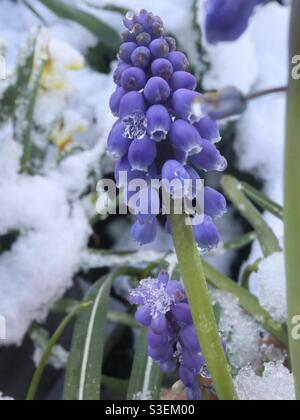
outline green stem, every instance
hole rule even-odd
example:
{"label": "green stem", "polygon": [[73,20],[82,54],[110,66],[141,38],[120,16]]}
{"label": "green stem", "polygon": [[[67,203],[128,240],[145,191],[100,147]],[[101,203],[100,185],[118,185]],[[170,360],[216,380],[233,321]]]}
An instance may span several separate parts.
{"label": "green stem", "polygon": [[171,215],[173,237],[179,265],[183,278],[191,310],[195,327],[202,347],[203,353],[215,387],[220,400],[236,400],[238,399],[231,374],[229,365],[223,350],[206,281],[202,263],[194,238],[191,226],[186,226],[186,217],[183,215],[176,215]]}
{"label": "green stem", "polygon": [[65,329],[72,320],[83,310],[88,308],[92,305],[92,301],[78,306],[65,318],[59,326],[54,334],[49,341],[46,349],[41,359],[33,377],[26,399],[28,401],[32,401],[35,399],[38,388],[45,368],[54,348]]}
{"label": "green stem", "polygon": [[264,210],[268,211],[276,217],[280,219],[281,221],[283,218],[283,207],[271,200],[262,193],[247,183],[242,182],[240,185],[243,191],[248,197],[250,199],[256,204]]}
{"label": "green stem", "polygon": [[[289,317],[289,334],[291,363],[295,381],[296,395],[298,400],[300,400],[300,338],[292,333],[297,325],[295,321],[299,320],[300,312],[300,289],[299,272],[300,250],[300,198],[299,194],[300,174],[300,143],[299,139],[300,125],[299,113],[300,105],[300,81],[293,77],[293,69],[291,66],[290,73],[288,96],[287,120],[285,159],[285,210],[284,214],[285,228],[285,243],[287,286],[287,294]],[[299,0],[293,0],[290,39],[290,64],[292,61],[293,57],[300,54],[300,28],[299,24],[300,14],[300,4]]]}
{"label": "green stem", "polygon": [[249,288],[249,286],[250,278],[253,273],[257,273],[259,269],[259,266],[262,260],[260,259],[258,259],[255,263],[247,265],[243,272],[242,278],[240,283],[242,287],[248,290]]}
{"label": "green stem", "polygon": [[224,190],[226,194],[230,199],[236,208],[241,214],[252,226],[256,232],[265,257],[269,256],[276,252],[280,252],[281,250],[278,239],[275,235],[272,230],[265,221],[262,216],[258,211],[247,198],[242,191],[241,185],[238,180],[231,176],[224,176],[221,182]]}
{"label": "green stem", "polygon": [[216,270],[206,262],[204,262],[204,269],[208,283],[217,289],[222,290],[235,296],[239,301],[239,305],[259,322],[275,337],[288,348],[288,339],[285,327],[274,321],[267,311],[264,310],[260,305],[257,299],[248,291],[244,288],[240,287],[239,285]]}

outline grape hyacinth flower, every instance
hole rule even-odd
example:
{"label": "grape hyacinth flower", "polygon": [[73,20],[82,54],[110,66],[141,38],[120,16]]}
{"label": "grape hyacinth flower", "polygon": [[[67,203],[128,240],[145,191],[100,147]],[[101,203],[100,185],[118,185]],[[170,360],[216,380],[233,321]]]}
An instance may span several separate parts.
{"label": "grape hyacinth flower", "polygon": [[172,373],[178,368],[179,376],[184,385],[186,390],[187,398],[191,400],[201,400],[201,393],[198,378],[202,372],[207,375],[206,365],[193,323],[190,309],[185,291],[183,287],[179,281],[170,280],[169,276],[167,272],[162,271],[156,279],[150,278],[142,280],[138,288],[131,291],[129,298],[130,303],[139,306],[135,316],[138,323],[148,328],[148,352],[149,356],[159,363],[163,373]]}
{"label": "grape hyacinth flower", "polygon": [[215,43],[222,41],[234,41],[238,39],[248,27],[249,20],[255,7],[259,4],[264,2],[266,0],[207,0],[206,6],[207,8],[206,12],[205,31],[208,42]]}
{"label": "grape hyacinth flower", "polygon": [[138,323],[148,328],[148,354],[160,364],[161,370],[165,373],[172,373],[179,365],[179,375],[187,389],[195,391],[199,389],[197,382],[197,376],[205,363],[201,354],[201,349],[192,324],[192,319],[186,296],[183,288],[179,282],[175,281],[170,281],[167,273],[161,272],[156,280],[151,278],[142,281],[139,287],[131,292],[129,298],[130,303],[138,305],[138,309],[136,313],[136,319]]}
{"label": "grape hyacinth flower", "polygon": [[[115,176],[119,187],[125,187],[120,180],[120,172],[127,172],[128,180],[141,179],[150,184],[153,179],[160,180],[161,189],[164,180],[172,181],[177,180],[183,184],[187,179],[194,183],[201,178],[196,171],[222,171],[226,169],[226,160],[216,148],[216,144],[221,138],[217,123],[204,114],[204,96],[196,91],[197,79],[188,71],[189,63],[184,53],[177,51],[175,38],[166,36],[162,19],[142,9],[138,14],[128,13],[123,21],[127,30],[123,34],[124,41],[119,50],[117,68],[114,73],[114,80],[117,86],[110,100],[111,111],[118,119],[111,131],[108,141],[108,153],[117,162]],[[220,199],[220,194],[211,189],[204,192],[206,208],[203,227],[199,226],[195,229],[195,236],[201,249],[205,252],[218,244],[220,237],[213,220],[223,214],[226,210],[225,198]],[[132,229],[132,237],[143,246],[155,240],[158,229],[158,222],[162,215],[164,207],[162,202],[154,217],[143,217],[135,211],[136,220]],[[193,191],[181,190],[183,200],[186,191],[189,199],[193,199],[200,193],[193,187]],[[134,193],[125,191],[124,196],[126,205]],[[172,189],[173,198],[178,198],[180,191]]]}

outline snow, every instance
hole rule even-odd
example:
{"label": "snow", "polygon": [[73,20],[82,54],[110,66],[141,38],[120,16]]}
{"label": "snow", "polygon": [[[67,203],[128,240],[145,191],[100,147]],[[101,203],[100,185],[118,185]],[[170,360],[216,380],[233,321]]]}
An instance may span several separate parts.
{"label": "snow", "polygon": [[68,198],[62,189],[52,181],[46,178],[37,176],[33,177],[20,175],[15,182],[0,182],[1,207],[0,224],[0,234],[3,235],[12,230],[17,230],[21,233],[11,250],[0,255],[0,293],[3,297],[0,302],[0,314],[5,317],[7,325],[7,340],[3,343],[6,345],[14,343],[19,344],[33,320],[40,321],[44,320],[51,305],[60,298],[71,284],[73,276],[80,269],[80,255],[87,242],[90,233],[90,229],[84,213],[79,203],[74,203],[70,206],[68,202]]}
{"label": "snow", "polygon": [[[208,56],[208,61],[212,64],[206,73],[203,80],[203,84],[206,90],[220,89],[229,86],[234,86],[240,89],[242,92],[247,93],[252,87],[258,75],[259,70],[256,55],[255,46],[248,30],[237,41],[231,42],[221,42],[215,45],[208,44],[204,36],[204,46]],[[200,1],[198,20],[202,27],[204,27],[205,13],[205,1]]]}
{"label": "snow", "polygon": [[220,306],[221,314],[219,324],[219,330],[227,344],[228,356],[232,367],[235,372],[246,366],[251,366],[257,372],[261,369],[265,361],[278,361],[284,360],[285,356],[281,350],[277,349],[271,344],[267,344],[269,335],[259,323],[245,312],[239,305],[238,299],[227,293],[220,291],[212,291],[214,302]]}
{"label": "snow", "polygon": [[[288,75],[288,31],[290,8],[273,2],[265,6],[257,8],[256,12],[252,18],[248,29],[240,39],[232,43],[221,43],[216,46],[207,46],[209,59],[213,64],[204,79],[204,85],[206,89],[218,89],[233,84],[245,93],[270,88],[287,85]],[[265,184],[264,189],[275,201],[282,203],[283,154],[285,114],[285,107],[286,103],[284,93],[265,97],[251,102],[237,124],[237,133],[235,144],[240,169],[251,173],[263,180]],[[203,20],[203,8],[198,19]],[[272,151],[272,159],[270,159],[270,151]],[[276,31],[272,30],[276,26]]]}
{"label": "snow", "polygon": [[[233,84],[245,93],[287,85],[288,75],[288,42],[290,7],[279,5],[273,1],[263,7],[258,7],[250,22],[249,28],[240,39],[232,43],[221,43],[216,46],[205,45],[211,66],[204,79],[204,88],[209,89],[219,89]],[[283,177],[286,101],[285,95],[283,93],[269,96],[250,102],[246,111],[237,121],[234,145],[238,160],[238,168],[243,172],[248,172],[263,182],[263,191],[272,199],[280,204],[283,204]],[[279,238],[283,243],[283,223],[270,214],[265,214],[265,219]],[[253,263],[264,256],[257,241],[253,245],[251,254],[245,265]],[[251,280],[251,291],[257,295],[259,286],[254,276]],[[203,4],[199,13],[199,21],[203,23]]]}
{"label": "snow", "polygon": [[2,401],[6,400],[7,401],[12,401],[13,399],[14,398],[7,397],[2,395],[4,394],[1,392],[0,393],[0,402],[2,399]]}
{"label": "snow", "polygon": [[20,145],[11,139],[10,135],[9,130],[5,130],[0,132],[0,180],[5,178],[8,180],[14,179],[19,169],[19,161],[22,153]]}
{"label": "snow", "polygon": [[[239,156],[239,166],[245,170],[257,174],[265,183],[265,191],[276,201],[282,204],[282,194],[283,164],[285,129],[285,116],[286,102],[284,93],[265,97],[251,103],[239,122],[236,145],[236,150]],[[252,90],[266,89],[286,85],[288,78],[288,48],[289,8],[273,3],[260,9],[254,18],[250,27],[251,37],[255,46],[257,60],[259,72]],[[271,29],[271,25],[277,28],[275,32]],[[270,159],[270,149],[272,153],[272,159]],[[263,36],[264,42],[260,42]]]}
{"label": "snow", "polygon": [[[53,349],[52,354],[48,361],[48,364],[57,370],[64,369],[67,365],[69,354],[61,345],[58,345]],[[38,367],[41,360],[44,355],[45,350],[41,347],[37,345],[36,344],[35,349],[32,358],[32,359],[34,363],[35,367]]]}
{"label": "snow", "polygon": [[[1,345],[20,344],[33,321],[41,322],[45,319],[52,304],[59,299],[72,284],[73,277],[81,268],[81,253],[86,248],[91,231],[89,224],[89,218],[81,201],[81,195],[96,185],[96,180],[91,174],[101,174],[101,160],[105,152],[105,145],[109,126],[113,122],[108,116],[108,99],[113,88],[111,75],[102,75],[85,68],[82,53],[67,42],[72,38],[76,39],[76,28],[68,24],[67,39],[63,39],[62,30],[58,39],[52,35],[57,33],[57,19],[54,31],[49,23],[49,29],[40,31],[36,58],[38,59],[47,52],[48,64],[41,80],[44,89],[39,92],[34,118],[35,125],[40,130],[33,130],[32,135],[35,144],[48,148],[48,140],[59,146],[68,141],[81,145],[85,151],[77,151],[65,156],[61,161],[57,161],[55,154],[49,153],[39,175],[31,176],[19,174],[22,146],[14,140],[13,126],[10,120],[0,130],[0,193],[1,197],[0,236],[18,230],[18,237],[10,249],[0,255],[0,315],[6,320],[7,332],[7,340],[1,341]],[[6,54],[11,75],[18,57],[20,46],[24,44],[30,31],[39,21],[21,5],[16,5],[3,0],[6,13],[5,20],[1,14],[0,39],[5,41],[10,47]],[[94,43],[89,36],[86,42],[81,41],[82,50]],[[18,10],[18,24],[11,17],[16,15]]]}
{"label": "snow", "polygon": [[272,317],[275,320],[280,323],[284,323],[287,322],[288,313],[287,309],[286,288],[285,263],[284,255],[281,251],[281,253],[276,253],[261,261],[258,273],[253,275],[253,276],[257,277],[258,291],[258,298],[261,305]]}
{"label": "snow", "polygon": [[49,54],[51,58],[59,67],[59,69],[63,69],[74,70],[81,69],[84,65],[84,59],[82,55],[78,51],[73,48],[71,48],[69,43],[52,39],[49,45]]}
{"label": "snow", "polygon": [[[283,204],[283,175],[286,107],[286,98],[284,94],[278,94],[265,97],[250,103],[247,110],[238,123],[235,147],[239,160],[239,168],[253,174],[264,182],[264,192],[272,199],[280,204]],[[253,91],[286,85],[288,77],[288,29],[290,9],[271,2],[270,4],[260,9],[254,17],[250,26],[249,31],[255,47],[259,74],[253,86]],[[268,213],[265,218],[279,239],[283,239],[283,223]],[[250,264],[263,255],[257,245],[249,259]],[[251,291],[256,292],[258,285],[253,281]],[[276,26],[276,31],[272,30]],[[261,42],[263,36],[264,42]]]}
{"label": "snow", "polygon": [[249,367],[247,367],[241,370],[235,380],[235,382],[238,394],[240,400],[249,401],[291,401],[296,399],[295,395],[293,375],[289,371],[282,363],[269,363],[265,365],[263,376],[257,376],[255,372]]}
{"label": "snow", "polygon": [[110,253],[112,254],[103,253],[89,252],[88,250],[84,250],[81,255],[81,265],[83,269],[87,271],[96,268],[101,268],[114,266],[115,267],[119,267],[123,265],[130,265],[137,266],[143,263],[151,263],[162,259],[166,254],[150,250],[135,252],[131,254],[123,255],[118,255],[118,253]]}

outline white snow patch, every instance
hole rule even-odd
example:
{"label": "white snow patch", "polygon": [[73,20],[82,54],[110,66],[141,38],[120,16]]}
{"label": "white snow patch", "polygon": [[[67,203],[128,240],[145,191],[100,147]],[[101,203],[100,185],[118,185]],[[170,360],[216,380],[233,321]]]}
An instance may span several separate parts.
{"label": "white snow patch", "polygon": [[0,234],[4,234],[12,230],[18,230],[21,234],[10,250],[0,255],[0,294],[2,298],[0,302],[0,314],[5,317],[7,325],[7,339],[4,344],[20,343],[32,321],[43,321],[51,304],[61,297],[70,285],[73,277],[80,267],[80,256],[82,250],[86,245],[90,231],[84,212],[80,205],[75,203],[70,206],[67,197],[62,189],[50,180],[42,177],[20,176],[16,182],[8,182],[0,184],[1,207],[0,222]]}
{"label": "white snow patch", "polygon": [[280,323],[284,323],[287,322],[287,312],[286,284],[285,265],[284,254],[282,253],[275,253],[260,262],[258,273],[253,275],[257,277],[258,293],[258,298],[261,305],[272,317],[275,320]]}
{"label": "white snow patch", "polygon": [[255,371],[259,371],[262,367],[265,361],[273,361],[284,360],[284,355],[279,349],[275,349],[273,345],[266,344],[269,335],[259,323],[252,317],[245,312],[239,305],[238,299],[232,295],[221,291],[214,291],[212,292],[215,303],[219,304],[221,309],[221,315],[219,325],[219,329],[227,344],[228,356],[234,370],[237,371],[245,366],[251,366]]}
{"label": "white snow patch", "polygon": [[20,164],[20,159],[22,151],[21,146],[17,143],[11,139],[10,134],[7,132],[10,130],[5,130],[0,133],[0,183],[15,178],[17,172],[18,172]]}
{"label": "white snow patch", "polygon": [[[286,94],[280,94],[270,95],[254,101],[249,104],[248,108],[241,118],[238,124],[235,146],[239,161],[240,169],[253,173],[264,182],[264,192],[271,198],[279,203],[283,203],[283,175],[286,107]],[[275,3],[271,3],[258,10],[251,23],[249,31],[255,47],[259,72],[253,87],[253,91],[283,86],[287,85],[288,75],[288,42],[290,7],[282,6]],[[283,224],[274,218],[267,215],[267,220],[279,238],[283,236]],[[271,28],[277,27],[275,31]]]}
{"label": "white snow patch", "polygon": [[0,392],[0,402],[2,399],[2,401],[6,400],[7,401],[13,401],[14,399],[13,398],[4,396],[2,392]]}
{"label": "white snow patch", "polygon": [[289,371],[289,370],[280,363],[269,363],[265,365],[263,376],[257,376],[255,372],[249,366],[241,370],[235,380],[235,382],[238,394],[240,400],[249,401],[291,401],[296,399],[295,395],[293,375]]}

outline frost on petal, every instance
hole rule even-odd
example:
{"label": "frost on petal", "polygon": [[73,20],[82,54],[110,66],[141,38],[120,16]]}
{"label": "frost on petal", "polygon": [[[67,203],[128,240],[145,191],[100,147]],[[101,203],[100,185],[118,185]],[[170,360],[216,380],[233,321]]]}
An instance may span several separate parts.
{"label": "frost on petal", "polygon": [[135,112],[123,118],[123,122],[125,126],[124,135],[125,138],[130,139],[141,139],[145,137],[147,129],[147,120],[146,116],[144,112]]}
{"label": "frost on petal", "polygon": [[141,281],[139,287],[130,293],[130,301],[142,301],[144,305],[150,308],[151,314],[153,316],[160,314],[165,314],[170,311],[171,307],[173,303],[173,298],[166,291],[165,287],[156,279],[149,278]]}

